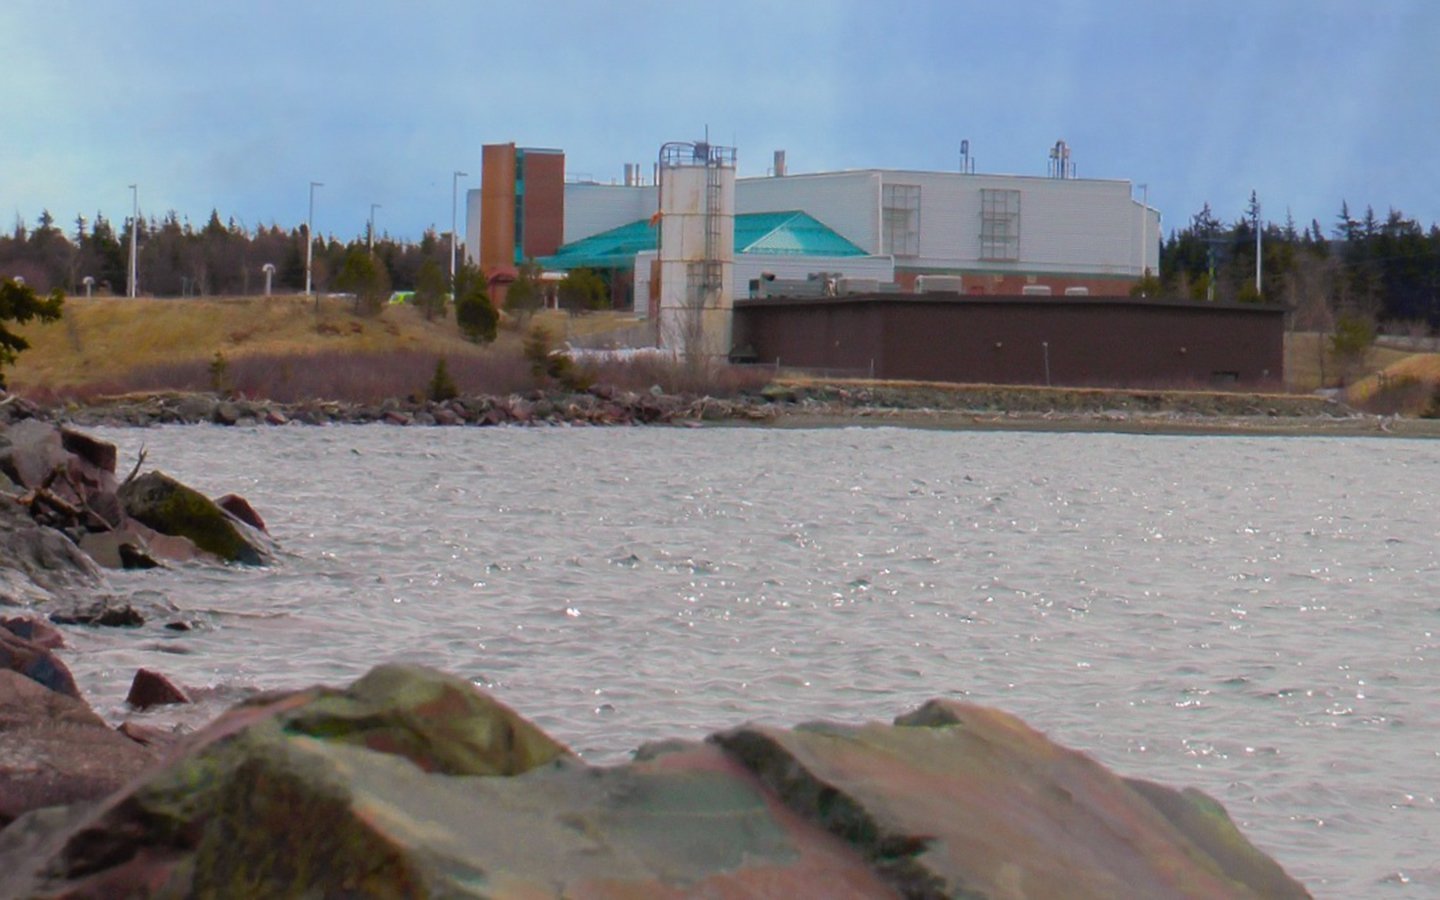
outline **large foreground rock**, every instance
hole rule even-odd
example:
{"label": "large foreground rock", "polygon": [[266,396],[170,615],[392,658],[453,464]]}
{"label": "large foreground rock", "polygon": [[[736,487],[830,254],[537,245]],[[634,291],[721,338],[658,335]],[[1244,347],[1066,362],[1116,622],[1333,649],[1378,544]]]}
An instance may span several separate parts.
{"label": "large foreground rock", "polygon": [[[103,796],[123,786],[153,761],[153,755],[139,744],[113,730],[81,700],[48,689],[16,672],[0,669],[0,827],[31,810]],[[17,896],[0,888],[0,896]]]}
{"label": "large foreground rock", "polygon": [[96,807],[37,811],[0,833],[0,895],[132,896],[777,897],[1304,897],[1306,891],[1245,841],[1213,800],[1118,778],[1081,754],[1057,746],[1008,715],[975,707],[939,703],[890,725],[737,728],[704,742],[647,745],[628,766],[593,768],[467,682],[424,669],[392,666],[377,669],[347,690],[318,689],[261,698],[233,709],[178,749],[175,756]]}
{"label": "large foreground rock", "polygon": [[201,549],[227,562],[262,565],[272,561],[272,553],[262,535],[225,511],[208,497],[161,472],[151,471],[120,486],[119,497],[127,515],[162,534],[187,538]]}

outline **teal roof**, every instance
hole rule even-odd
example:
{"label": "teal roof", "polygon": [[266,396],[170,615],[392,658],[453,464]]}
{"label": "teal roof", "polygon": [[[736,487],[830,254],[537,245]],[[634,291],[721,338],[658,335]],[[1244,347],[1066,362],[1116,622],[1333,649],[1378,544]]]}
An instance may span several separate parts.
{"label": "teal roof", "polygon": [[[739,214],[734,219],[736,254],[831,256],[864,256],[865,251],[806,213],[798,211]],[[636,254],[657,248],[657,227],[643,219],[564,245],[553,255],[537,260],[543,267],[551,269],[572,269],[584,267],[595,269],[631,268]]]}
{"label": "teal roof", "polygon": [[848,257],[866,255],[862,249],[808,214],[800,211],[743,214],[735,216],[735,246],[737,254],[795,255]]}

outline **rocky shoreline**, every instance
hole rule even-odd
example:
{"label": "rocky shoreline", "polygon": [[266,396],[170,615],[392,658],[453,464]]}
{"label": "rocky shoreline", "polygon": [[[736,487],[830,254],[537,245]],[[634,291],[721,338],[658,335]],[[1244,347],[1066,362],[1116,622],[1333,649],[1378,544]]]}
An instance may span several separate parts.
{"label": "rocky shoreline", "polygon": [[1331,398],[1313,395],[827,382],[777,382],[759,391],[729,398],[664,393],[657,387],[639,393],[601,384],[582,392],[535,390],[525,394],[468,396],[442,401],[392,399],[376,405],[322,400],[288,403],[204,394],[165,392],[116,396],[88,404],[43,408],[17,398],[0,408],[0,418],[35,417],[81,427],[146,427],[177,424],[216,424],[221,426],[375,424],[397,426],[558,427],[661,425],[772,425],[782,427],[815,427],[881,425],[961,430],[1099,431],[1120,433],[1440,437],[1440,419],[1369,415],[1356,411]]}

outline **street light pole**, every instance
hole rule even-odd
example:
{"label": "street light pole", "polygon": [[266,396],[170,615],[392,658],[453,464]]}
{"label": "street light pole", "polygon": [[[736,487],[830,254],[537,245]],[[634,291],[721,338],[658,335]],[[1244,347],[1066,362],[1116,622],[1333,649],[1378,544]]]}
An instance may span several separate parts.
{"label": "street light pole", "polygon": [[132,191],[132,218],[129,263],[129,271],[127,296],[131,299],[135,299],[138,292],[137,269],[138,215],[138,184],[132,184],[128,186]]}
{"label": "street light pole", "polygon": [[[315,188],[324,185],[320,182],[313,181],[309,182],[309,210],[307,215],[306,232],[306,270],[305,291],[306,297],[312,294],[313,233],[313,217]],[[317,297],[316,306],[316,312],[319,313],[319,303]]]}
{"label": "street light pole", "polygon": [[375,209],[381,208],[381,204],[372,203],[370,206],[370,212],[367,242],[369,253],[373,257],[374,236],[375,224]]}
{"label": "street light pole", "polygon": [[456,268],[456,241],[458,202],[458,179],[469,175],[463,171],[455,170],[452,176],[452,224],[451,235],[450,276],[451,290],[454,291]]}
{"label": "street light pole", "polygon": [[1260,205],[1257,198],[1254,208],[1254,220],[1253,224],[1255,229],[1256,247],[1255,289],[1257,296],[1261,294],[1262,272],[1262,239],[1260,209]]}

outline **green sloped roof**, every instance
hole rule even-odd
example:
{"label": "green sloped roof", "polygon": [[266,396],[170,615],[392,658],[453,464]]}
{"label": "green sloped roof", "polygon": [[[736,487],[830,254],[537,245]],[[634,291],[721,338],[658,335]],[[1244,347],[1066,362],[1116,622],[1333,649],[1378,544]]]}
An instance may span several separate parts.
{"label": "green sloped roof", "polygon": [[863,250],[810,215],[800,211],[741,214],[735,217],[735,253],[785,255],[834,256],[841,257],[866,255]]}
{"label": "green sloped roof", "polygon": [[[734,219],[736,254],[748,254],[838,256],[864,256],[863,250],[806,213],[798,211],[739,214]],[[632,267],[636,253],[655,250],[657,246],[657,228],[643,219],[564,245],[553,255],[537,260],[543,267],[551,269],[574,269],[584,267],[596,269]]]}

